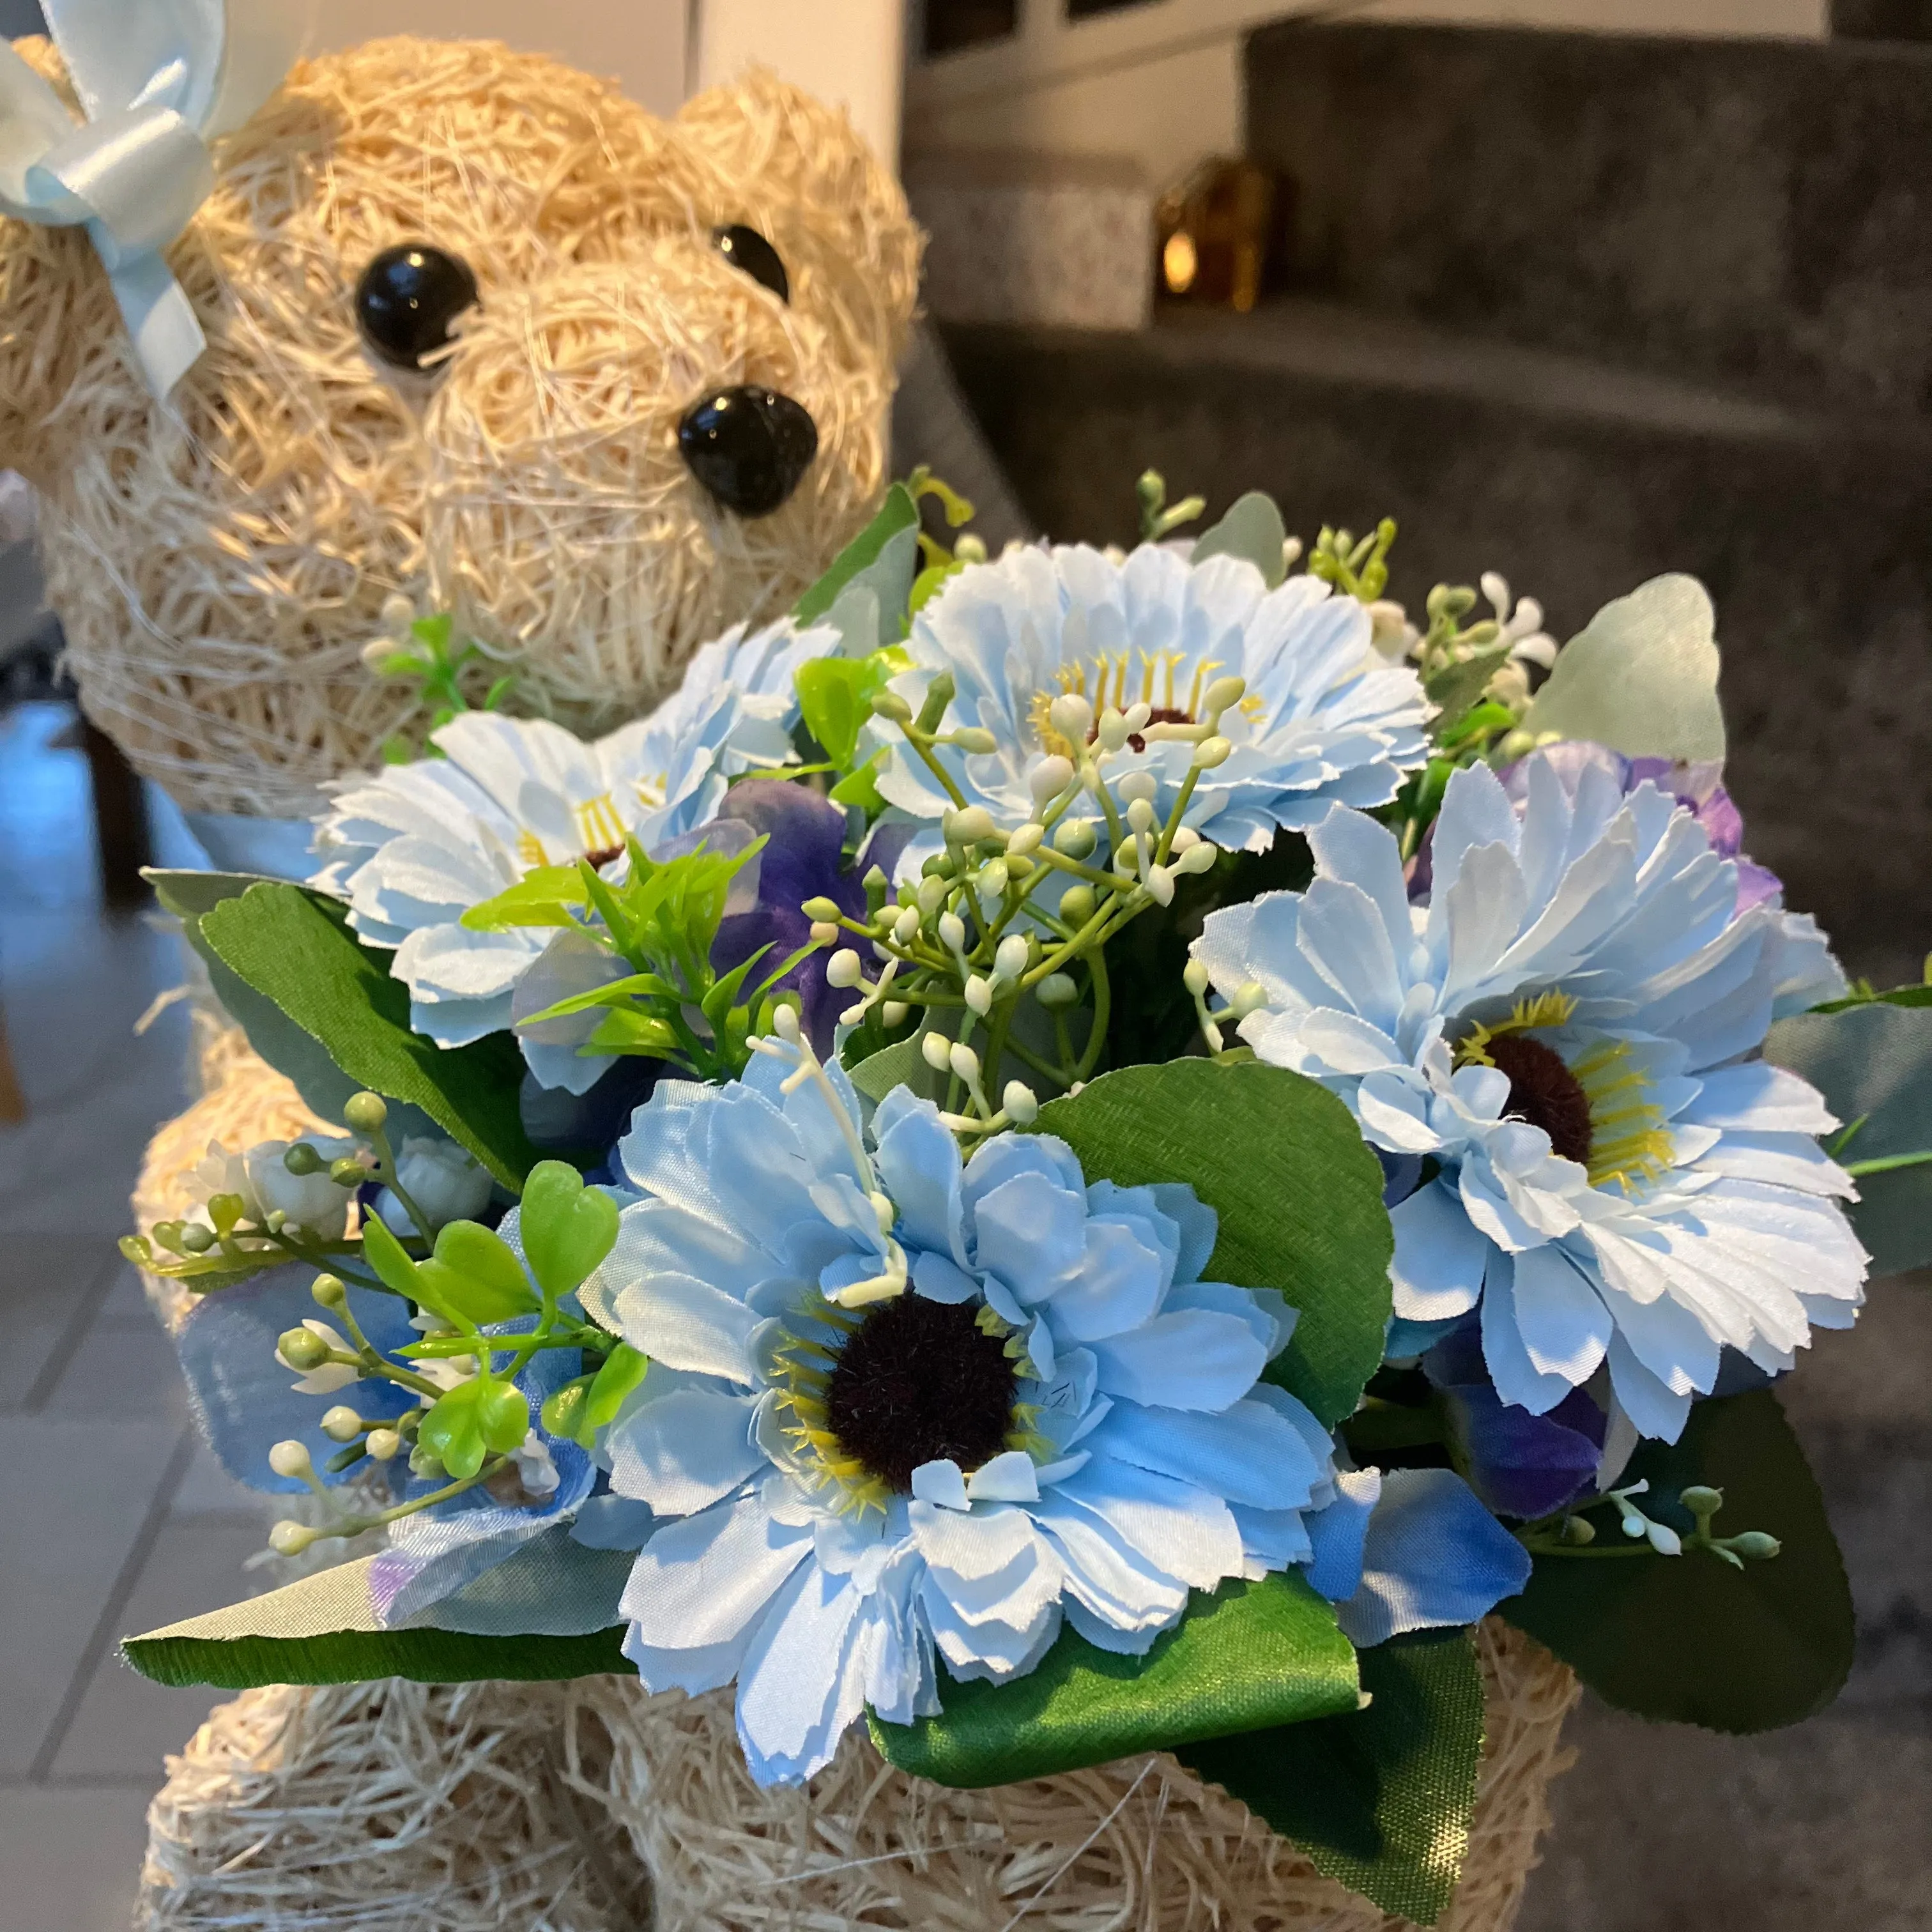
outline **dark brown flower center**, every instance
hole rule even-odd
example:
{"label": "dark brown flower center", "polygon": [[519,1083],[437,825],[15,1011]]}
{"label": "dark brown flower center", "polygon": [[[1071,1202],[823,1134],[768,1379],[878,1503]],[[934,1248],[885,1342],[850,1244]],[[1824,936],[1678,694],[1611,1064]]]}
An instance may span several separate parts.
{"label": "dark brown flower center", "polygon": [[825,1400],[827,1421],[842,1448],[895,1492],[910,1493],[913,1470],[927,1462],[950,1459],[968,1473],[1001,1452],[1012,1424],[1016,1375],[1002,1339],[982,1332],[976,1323],[976,1304],[940,1304],[910,1292],[875,1307],[846,1342],[827,1381]]}
{"label": "dark brown flower center", "polygon": [[1543,1130],[1549,1136],[1553,1154],[1588,1167],[1594,1135],[1587,1096],[1577,1078],[1558,1054],[1546,1045],[1520,1034],[1502,1034],[1486,1041],[1484,1048],[1493,1065],[1508,1078],[1510,1087],[1505,1113]]}

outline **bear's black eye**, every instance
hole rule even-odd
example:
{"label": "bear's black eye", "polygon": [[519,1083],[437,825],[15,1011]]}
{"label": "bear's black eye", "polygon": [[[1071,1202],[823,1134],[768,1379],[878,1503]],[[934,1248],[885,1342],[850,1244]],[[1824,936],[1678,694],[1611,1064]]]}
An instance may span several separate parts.
{"label": "bear's black eye", "polygon": [[384,362],[398,368],[418,370],[428,357],[448,345],[454,320],[478,302],[478,288],[472,270],[460,258],[423,242],[407,242],[384,250],[371,260],[358,280],[355,299],[358,327],[368,347]]}
{"label": "bear's black eye", "polygon": [[732,224],[713,230],[713,243],[728,261],[788,304],[789,280],[783,261],[770,242],[758,230],[744,224]]}

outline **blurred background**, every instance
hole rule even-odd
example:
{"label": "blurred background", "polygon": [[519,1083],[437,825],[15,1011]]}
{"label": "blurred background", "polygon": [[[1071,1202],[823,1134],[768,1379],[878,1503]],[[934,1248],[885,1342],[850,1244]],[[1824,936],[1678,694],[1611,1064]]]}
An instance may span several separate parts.
{"label": "blurred background", "polygon": [[[925,460],[980,502],[986,535],[1131,542],[1142,467],[1220,510],[1249,488],[1274,494],[1293,532],[1399,520],[1391,593],[1417,607],[1432,583],[1499,570],[1568,638],[1606,600],[1665,569],[1695,573],[1717,603],[1735,793],[1752,851],[1833,934],[1847,968],[1885,984],[1920,976],[1932,915],[1932,0],[1396,0],[1296,8],[1260,0],[331,0],[320,38],[343,45],[382,31],[499,36],[611,74],[659,112],[754,57],[848,107],[880,154],[896,158],[929,242],[925,328],[910,355],[896,429],[900,466]],[[60,679],[58,628],[40,610],[28,494],[0,479],[0,1463],[14,1474],[0,1540],[0,1932],[94,1932],[128,1922],[147,1800],[213,1696],[159,1690],[117,1666],[113,1640],[232,1598],[263,1519],[196,1450],[170,1352],[114,1246],[146,1135],[184,1100],[185,1016],[162,1005],[180,970],[137,877],[143,859],[195,862],[178,815],[80,720]],[[1856,1332],[1828,1339],[1783,1391],[1829,1496],[1860,1610],[1860,1660],[1844,1699],[1806,1726],[1756,1741],[1652,1728],[1585,1701],[1523,1932],[1676,1932],[1724,1914],[1770,1932],[1932,1926],[1932,1286],[1881,1282]],[[0,0],[0,34],[38,31],[34,0]]]}

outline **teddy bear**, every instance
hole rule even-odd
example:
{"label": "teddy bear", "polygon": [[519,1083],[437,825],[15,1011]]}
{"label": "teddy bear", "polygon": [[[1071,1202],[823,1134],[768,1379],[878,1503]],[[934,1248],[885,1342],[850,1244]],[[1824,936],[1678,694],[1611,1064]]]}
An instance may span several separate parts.
{"label": "teddy bear", "polygon": [[[364,650],[406,614],[447,614],[476,646],[476,692],[508,676],[508,707],[594,734],[646,712],[674,689],[695,649],[732,623],[779,616],[868,516],[884,482],[889,404],[916,293],[920,243],[899,190],[840,114],[764,74],[697,96],[672,120],[656,118],[586,74],[496,44],[394,38],[296,63],[260,108],[208,144],[206,192],[163,256],[207,346],[158,395],[87,228],[0,218],[0,466],[22,471],[40,491],[46,583],[87,712],[191,813],[306,818],[326,782],[375,761],[386,740],[424,724],[418,696],[365,668]],[[16,51],[80,118],[98,109],[48,41],[26,39]]]}

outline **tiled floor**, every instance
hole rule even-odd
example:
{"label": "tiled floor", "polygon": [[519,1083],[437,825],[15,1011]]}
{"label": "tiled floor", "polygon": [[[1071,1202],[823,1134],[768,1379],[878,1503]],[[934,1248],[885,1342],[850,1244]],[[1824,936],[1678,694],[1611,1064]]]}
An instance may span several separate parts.
{"label": "tiled floor", "polygon": [[[35,710],[0,719],[0,995],[32,1115],[0,1132],[0,1465],[9,1478],[0,1546],[0,1932],[124,1932],[133,1898],[148,1798],[214,1697],[151,1685],[115,1660],[114,1640],[242,1594],[265,1518],[194,1446],[171,1352],[114,1246],[147,1134],[181,1102],[184,1016],[172,1012],[137,1039],[134,1023],[177,974],[172,941],[140,924],[104,922],[93,882],[84,768],[77,754],[49,748],[60,715]],[[1569,1732],[1582,1758],[1553,1793],[1558,1828],[1532,1881],[1518,1932],[1684,1932],[1724,1920],[1756,1932],[1914,1932],[1932,1927],[1932,1895],[1924,1882],[1932,1810],[1932,1282],[1882,1282],[1855,1334],[1827,1337],[1786,1388],[1786,1400],[1830,1499],[1861,1612],[1859,1664],[1840,1704],[1804,1726],[1753,1741],[1647,1726],[1586,1701]]]}
{"label": "tiled floor", "polygon": [[[185,1016],[166,1012],[141,1036],[133,1030],[151,1000],[179,978],[176,940],[139,921],[104,920],[95,878],[86,766],[80,753],[57,746],[70,716],[56,706],[29,706],[0,718],[0,1009],[30,1112],[24,1124],[0,1129],[0,1462],[8,1474],[9,1503],[0,1524],[0,1932],[124,1932],[133,1904],[148,1800],[215,1694],[166,1690],[137,1678],[116,1660],[117,1638],[230,1600],[248,1587],[240,1564],[261,1541],[262,1512],[196,1448],[172,1351],[116,1248],[142,1148],[155,1124],[182,1104]],[[160,814],[165,856],[195,863],[178,823]]]}

